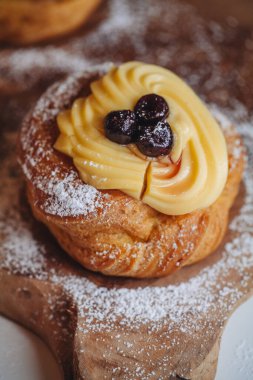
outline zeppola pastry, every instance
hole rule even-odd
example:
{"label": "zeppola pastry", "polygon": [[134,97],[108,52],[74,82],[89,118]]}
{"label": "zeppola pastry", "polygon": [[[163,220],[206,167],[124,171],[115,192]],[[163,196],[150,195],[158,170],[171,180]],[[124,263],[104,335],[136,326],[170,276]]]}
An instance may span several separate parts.
{"label": "zeppola pastry", "polygon": [[70,77],[54,85],[45,93],[25,120],[20,134],[19,157],[26,179],[28,199],[35,217],[46,224],[64,250],[85,267],[109,275],[139,277],[160,277],[171,273],[182,266],[199,261],[214,251],[221,241],[226,230],[229,210],[237,194],[244,166],[244,155],[240,139],[232,125],[223,132],[207,107],[184,81],[170,71],[157,66],[138,62],[129,62],[117,67],[109,66]]}
{"label": "zeppola pastry", "polygon": [[27,44],[32,43],[61,35],[71,31],[75,29],[85,21],[100,2],[100,0],[0,0],[0,41],[4,41],[22,44]]}

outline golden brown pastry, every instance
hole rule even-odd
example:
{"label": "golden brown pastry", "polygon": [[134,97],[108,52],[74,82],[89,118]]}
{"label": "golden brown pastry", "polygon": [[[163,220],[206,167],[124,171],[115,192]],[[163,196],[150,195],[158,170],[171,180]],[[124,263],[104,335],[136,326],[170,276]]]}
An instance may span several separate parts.
{"label": "golden brown pastry", "polygon": [[27,44],[36,42],[61,35],[71,31],[75,29],[85,21],[100,2],[100,0],[0,0],[0,41],[5,41],[20,44]]}
{"label": "golden brown pastry", "polygon": [[[87,268],[109,275],[139,277],[159,277],[169,274],[181,266],[191,264],[202,259],[214,251],[222,239],[226,230],[229,210],[237,194],[244,166],[244,155],[240,139],[233,127],[224,131],[226,142],[217,124],[192,90],[173,74],[157,67],[133,62],[121,66],[119,70],[108,68],[76,75],[54,85],[43,95],[34,109],[27,117],[21,130],[19,157],[26,179],[28,198],[35,217],[47,225],[65,251]],[[126,102],[125,109],[131,109],[139,96],[155,91],[162,94],[169,101],[170,113],[168,119],[174,135],[174,143],[168,160],[153,157],[149,159],[138,150],[134,144],[120,145],[107,139],[102,127],[106,113],[120,108],[119,101]],[[167,80],[171,80],[171,88],[176,85],[176,91],[167,94],[158,84],[166,85]],[[124,83],[129,92],[128,98],[118,83]],[[80,132],[84,118],[90,121]],[[132,80],[133,92],[128,77]],[[96,127],[92,126],[95,119]],[[132,169],[128,172],[129,164]],[[184,96],[188,98],[183,102]]]}

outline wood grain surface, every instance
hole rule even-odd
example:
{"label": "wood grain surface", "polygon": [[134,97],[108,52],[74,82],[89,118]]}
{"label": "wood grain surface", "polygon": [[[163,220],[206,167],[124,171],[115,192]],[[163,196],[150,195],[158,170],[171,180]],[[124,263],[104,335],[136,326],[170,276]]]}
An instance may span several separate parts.
{"label": "wood grain surface", "polygon": [[[207,19],[207,11],[202,17],[194,7],[170,0],[149,1],[123,1],[119,4],[116,0],[104,3],[92,17],[90,23],[73,35],[48,45],[40,45],[21,49],[3,46],[0,52],[0,155],[1,159],[0,172],[0,258],[0,312],[37,333],[48,345],[62,367],[65,379],[176,379],[209,380],[215,377],[220,338],[226,321],[237,306],[253,293],[253,239],[252,152],[253,66],[253,29],[249,22],[223,17],[219,21]],[[35,221],[27,204],[23,181],[16,159],[15,148],[17,133],[23,117],[47,86],[67,74],[104,61],[120,62],[135,59],[159,64],[174,70],[189,82],[226,124],[225,114],[236,123],[248,149],[249,165],[238,197],[232,211],[230,228],[219,250],[203,262],[182,270],[164,279],[144,281],[104,277],[84,270],[64,253],[44,226]]]}

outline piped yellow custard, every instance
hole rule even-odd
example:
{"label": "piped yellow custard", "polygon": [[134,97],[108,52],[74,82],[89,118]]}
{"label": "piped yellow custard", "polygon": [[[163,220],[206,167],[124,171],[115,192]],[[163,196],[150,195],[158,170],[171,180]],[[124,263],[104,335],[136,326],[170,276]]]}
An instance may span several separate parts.
{"label": "piped yellow custard", "polygon": [[[83,181],[99,189],[117,189],[149,205],[158,211],[168,215],[179,215],[210,206],[220,195],[227,180],[228,168],[228,162],[226,145],[224,137],[218,125],[205,105],[188,85],[176,75],[169,70],[153,65],[136,62],[130,62],[114,68],[101,78],[91,84],[91,93],[88,97],[77,99],[73,104],[72,108],[59,114],[57,120],[60,134],[55,144],[55,148],[73,158],[73,162],[80,174]],[[144,155],[139,151],[135,144],[121,145],[106,138],[104,126],[106,116],[112,111],[121,110],[133,110],[138,100],[143,96],[151,93],[157,94],[163,97],[169,106],[170,111],[166,121],[170,126],[173,133],[173,145],[168,155],[150,158]]]}

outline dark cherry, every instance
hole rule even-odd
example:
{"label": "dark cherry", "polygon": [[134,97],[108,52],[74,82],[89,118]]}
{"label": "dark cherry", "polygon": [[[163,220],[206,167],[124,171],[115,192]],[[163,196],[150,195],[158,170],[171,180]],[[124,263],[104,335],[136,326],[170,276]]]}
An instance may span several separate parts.
{"label": "dark cherry", "polygon": [[128,144],[136,141],[136,134],[137,128],[135,122],[135,113],[130,110],[120,110],[118,111],[113,111],[108,114],[105,119],[105,133],[107,138],[116,143],[121,144]]}
{"label": "dark cherry", "polygon": [[156,125],[160,121],[165,119],[169,113],[169,108],[167,103],[164,98],[156,94],[147,94],[139,99],[135,106],[134,111],[139,123],[143,125],[149,125],[147,126]]}
{"label": "dark cherry", "polygon": [[156,126],[150,125],[152,126],[147,126],[142,128],[140,135],[136,144],[141,153],[147,156],[156,157],[162,155],[167,155],[171,150],[173,143],[173,134],[170,125],[165,121],[159,121]]}

